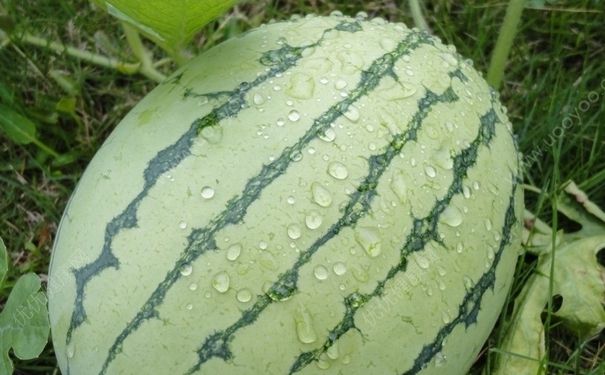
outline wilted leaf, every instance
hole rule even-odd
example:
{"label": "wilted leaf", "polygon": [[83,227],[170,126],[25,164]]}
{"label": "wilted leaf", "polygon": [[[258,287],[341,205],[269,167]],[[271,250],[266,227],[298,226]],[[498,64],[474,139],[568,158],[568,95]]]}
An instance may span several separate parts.
{"label": "wilted leaf", "polygon": [[0,316],[0,374],[12,374],[13,366],[9,356],[9,351],[11,347],[15,356],[21,359],[29,359],[36,358],[43,350],[48,340],[49,326],[45,295],[40,290],[40,279],[34,274],[23,275],[16,283]]}
{"label": "wilted leaf", "polygon": [[21,144],[28,144],[36,140],[36,125],[29,119],[10,108],[4,105],[0,104],[0,128],[7,136],[10,139],[16,143]]}
{"label": "wilted leaf", "polygon": [[166,49],[178,49],[186,45],[201,28],[228,10],[238,0],[105,0],[94,0],[98,3],[112,15],[123,21],[130,23]]}
{"label": "wilted leaf", "polygon": [[499,375],[513,374],[524,375],[531,375],[544,372],[545,340],[541,316],[550,298],[550,279],[552,257],[555,256],[555,267],[552,279],[552,295],[558,297],[560,305],[553,313],[569,329],[583,339],[587,339],[597,334],[605,328],[605,267],[599,263],[599,255],[605,248],[605,214],[572,181],[565,189],[566,195],[560,198],[557,203],[558,210],[582,226],[580,230],[572,233],[557,232],[553,255],[552,246],[552,229],[531,215],[526,215],[526,224],[529,219],[537,233],[533,236],[526,237],[525,242],[539,257],[537,268],[515,301],[515,308],[511,319],[511,323],[499,349],[501,353],[495,373]]}

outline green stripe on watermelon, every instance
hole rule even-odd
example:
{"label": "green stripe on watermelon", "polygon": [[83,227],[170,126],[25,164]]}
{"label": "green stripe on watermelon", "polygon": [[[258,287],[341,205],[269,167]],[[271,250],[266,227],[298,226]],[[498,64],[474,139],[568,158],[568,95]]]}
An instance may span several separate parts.
{"label": "green stripe on watermelon", "polygon": [[375,188],[383,174],[392,161],[409,141],[415,140],[424,120],[434,105],[440,103],[451,103],[459,99],[449,87],[445,92],[439,95],[429,91],[418,102],[418,110],[408,125],[408,130],[394,137],[384,153],[371,156],[368,162],[369,172],[351,198],[343,210],[343,214],[339,220],[328,229],[324,235],[316,240],[309,248],[301,254],[291,269],[284,273],[280,277],[270,288],[267,295],[260,296],[254,306],[244,312],[239,320],[226,329],[215,333],[207,338],[198,352],[199,360],[197,364],[189,370],[189,374],[199,370],[203,364],[212,358],[219,358],[226,360],[233,356],[229,348],[229,343],[238,330],[253,323],[264,310],[273,302],[283,300],[289,297],[296,291],[298,278],[301,267],[308,263],[314,254],[325,244],[341,232],[343,228],[353,226],[370,211],[371,203],[376,194]]}
{"label": "green stripe on watermelon", "polygon": [[443,348],[444,341],[457,325],[464,324],[466,329],[476,322],[483,298],[488,289],[494,289],[496,278],[496,271],[505,248],[510,243],[513,225],[516,223],[515,206],[515,195],[518,183],[513,175],[513,187],[505,217],[500,244],[490,267],[480,278],[467,292],[458,308],[458,315],[450,322],[441,328],[432,342],[424,346],[419,354],[414,361],[413,366],[408,370],[402,373],[402,375],[411,375],[420,372]]}
{"label": "green stripe on watermelon", "polygon": [[475,165],[480,146],[488,147],[495,134],[495,126],[498,120],[493,107],[487,113],[481,116],[478,134],[471,144],[460,153],[454,157],[453,180],[449,187],[445,196],[435,204],[428,215],[423,218],[414,218],[412,231],[408,235],[401,249],[400,262],[391,268],[384,279],[380,280],[374,290],[370,294],[352,293],[344,299],[345,314],[342,320],[329,332],[328,337],[322,346],[317,349],[300,354],[291,367],[290,374],[298,372],[311,363],[315,361],[343,335],[353,329],[358,329],[355,325],[355,316],[359,309],[374,297],[379,297],[383,295],[386,283],[392,279],[401,272],[405,272],[407,264],[407,255],[423,250],[428,242],[432,241],[441,242],[438,231],[438,223],[442,213],[450,204],[453,197],[463,193],[462,183],[471,167]]}
{"label": "green stripe on watermelon", "polygon": [[147,196],[149,191],[157,182],[160,176],[177,166],[187,157],[191,155],[191,148],[194,141],[202,129],[213,126],[218,126],[221,121],[227,118],[237,116],[246,104],[245,96],[254,88],[295,66],[302,57],[304,51],[315,47],[322,43],[327,33],[334,30],[349,32],[355,32],[363,30],[358,22],[342,21],[333,28],[326,29],[319,40],[310,44],[297,47],[286,44],[278,49],[265,52],[258,61],[262,64],[269,67],[268,71],[260,75],[251,82],[244,82],[232,91],[223,93],[228,96],[223,104],[215,108],[208,114],[195,120],[184,134],[174,143],[160,151],[156,155],[148,164],[144,172],[144,186],[134,199],[128,204],[126,208],[112,219],[105,228],[104,243],[100,255],[92,262],[73,270],[76,284],[76,297],[73,311],[66,337],[67,344],[71,341],[73,331],[81,325],[86,319],[86,312],[83,305],[85,287],[90,280],[104,270],[111,267],[119,268],[119,261],[113,253],[112,246],[114,239],[122,230],[137,227],[137,212],[140,204]]}
{"label": "green stripe on watermelon", "polygon": [[[303,151],[308,144],[320,135],[336,120],[341,117],[356,101],[372,92],[384,77],[394,75],[393,67],[399,58],[424,44],[431,44],[433,40],[431,36],[423,32],[411,32],[397,46],[393,51],[385,54],[373,61],[369,68],[361,73],[361,79],[356,88],[350,92],[348,98],[334,105],[314,121],[310,129],[293,145],[286,148],[279,157],[269,164],[264,165],[260,173],[248,181],[241,195],[229,201],[224,211],[212,220],[206,227],[194,229],[188,237],[188,243],[182,255],[137,314],[120,333],[110,348],[100,373],[105,374],[110,364],[121,351],[123,343],[128,336],[139,328],[144,321],[153,317],[157,317],[156,307],[160,305],[171,286],[182,277],[179,270],[193,262],[207,251],[216,249],[215,238],[216,233],[228,225],[240,223],[248,208],[275,179],[284,173],[292,162],[293,156]],[[282,292],[274,289],[277,294]]]}

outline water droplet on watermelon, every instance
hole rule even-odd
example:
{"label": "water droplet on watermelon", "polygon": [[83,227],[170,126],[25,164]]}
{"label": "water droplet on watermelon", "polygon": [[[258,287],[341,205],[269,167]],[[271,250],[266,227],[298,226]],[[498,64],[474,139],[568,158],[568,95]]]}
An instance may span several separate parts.
{"label": "water droplet on watermelon", "polygon": [[316,365],[319,369],[326,370],[330,368],[331,366],[330,362],[327,360],[323,358],[321,358],[316,361]]}
{"label": "water droplet on watermelon", "polygon": [[252,298],[252,293],[247,289],[242,289],[237,292],[236,299],[240,302],[244,303],[249,302]]}
{"label": "water droplet on watermelon", "polygon": [[442,352],[438,352],[435,356],[435,366],[438,367],[442,367],[445,365],[447,361],[446,357]]}
{"label": "water droplet on watermelon", "polygon": [[337,276],[341,276],[345,274],[347,270],[347,268],[345,264],[341,262],[336,262],[333,266],[333,271]]}
{"label": "water droplet on watermelon", "polygon": [[329,80],[327,78],[323,77],[321,78],[320,78],[319,82],[324,85],[328,84],[329,82]]}
{"label": "water droplet on watermelon", "polygon": [[471,196],[471,190],[467,187],[469,186],[464,185],[463,188],[463,196],[467,199],[469,199]]}
{"label": "water droplet on watermelon", "polygon": [[276,125],[279,127],[283,127],[285,124],[285,120],[283,118],[279,118],[278,120],[277,118]]}
{"label": "water droplet on watermelon", "polygon": [[331,359],[334,360],[338,359],[339,355],[339,352],[338,343],[336,340],[326,351],[327,356]]}
{"label": "water droplet on watermelon", "polygon": [[203,128],[202,127],[201,133],[200,133],[203,138],[207,140],[210,144],[219,144],[222,138],[222,127],[218,126],[208,126]]}
{"label": "water droplet on watermelon", "polygon": [[266,241],[260,241],[258,245],[259,249],[264,250],[266,250],[268,247],[268,245]]}
{"label": "water droplet on watermelon", "polygon": [[190,264],[188,264],[181,267],[180,272],[182,276],[188,276],[192,274],[193,268]]}
{"label": "water droplet on watermelon", "polygon": [[189,286],[189,289],[192,291],[196,291],[198,287],[199,286],[195,283],[191,283]]}
{"label": "water droplet on watermelon", "polygon": [[188,310],[192,310],[193,309],[193,305],[192,304],[188,304],[184,307]]}
{"label": "water droplet on watermelon", "polygon": [[300,73],[297,73],[292,75],[289,86],[287,90],[287,94],[292,97],[299,99],[309,99],[313,97],[315,88],[315,82],[313,77],[309,75]]}
{"label": "water droplet on watermelon", "polygon": [[356,266],[352,268],[352,273],[356,280],[357,280],[363,283],[367,282],[369,280],[369,276],[365,269],[361,266]]}
{"label": "water droplet on watermelon", "polygon": [[228,274],[224,271],[218,272],[220,273],[215,274],[213,278],[211,283],[214,289],[220,293],[224,293],[227,292],[230,286],[230,278]]}
{"label": "water droplet on watermelon", "polygon": [[464,248],[463,244],[462,243],[458,243],[456,247],[456,252],[460,254],[461,253],[463,252]]}
{"label": "water droplet on watermelon", "polygon": [[470,290],[472,288],[473,284],[473,282],[471,278],[467,276],[464,276],[464,284],[467,290]]}
{"label": "water droplet on watermelon", "polygon": [[332,203],[332,198],[331,194],[324,186],[317,182],[314,182],[311,187],[312,196],[315,203],[322,207],[329,207]]}
{"label": "water droplet on watermelon", "polygon": [[299,225],[295,224],[290,224],[287,229],[287,233],[288,237],[294,240],[295,240],[301,237],[301,229]]}
{"label": "water droplet on watermelon", "polygon": [[230,245],[227,249],[226,254],[226,258],[230,261],[234,261],[240,256],[242,249],[242,245],[238,243]]}
{"label": "water droplet on watermelon", "polygon": [[494,259],[495,255],[494,249],[490,246],[488,246],[487,253],[487,257],[490,261]]}
{"label": "water droplet on watermelon", "polygon": [[302,160],[303,158],[303,154],[300,152],[294,152],[290,157],[291,160],[295,162],[298,162]]}
{"label": "water droplet on watermelon", "polygon": [[287,203],[291,205],[293,205],[295,202],[296,201],[294,197],[293,196],[289,196],[287,199]]}
{"label": "water droplet on watermelon", "polygon": [[333,162],[329,164],[328,168],[328,172],[331,176],[335,178],[335,179],[342,180],[346,179],[348,176],[348,171],[346,167],[346,166],[339,162]]}
{"label": "water droplet on watermelon", "polygon": [[344,89],[347,85],[347,83],[346,81],[342,79],[339,79],[335,81],[334,86],[335,89],[340,90]]}
{"label": "water droplet on watermelon", "polygon": [[491,231],[493,225],[490,219],[488,218],[486,219],[485,220],[485,228],[489,231]]}
{"label": "water droplet on watermelon", "polygon": [[400,173],[396,173],[393,177],[390,186],[391,190],[395,193],[398,198],[402,203],[406,201],[407,195],[407,184],[406,184],[404,176]]}
{"label": "water droplet on watermelon", "polygon": [[215,193],[214,189],[212,187],[206,186],[202,188],[201,193],[202,198],[206,199],[210,199],[214,197]]}
{"label": "water droplet on watermelon", "polygon": [[326,142],[330,142],[334,141],[336,137],[336,133],[335,132],[332,128],[329,128],[324,131],[324,132],[319,134],[319,138],[324,141]]}
{"label": "water droplet on watermelon", "polygon": [[315,342],[317,339],[317,335],[314,329],[311,315],[307,309],[301,304],[295,312],[294,317],[295,325],[298,338],[301,343],[308,344]]}
{"label": "water droplet on watermelon", "polygon": [[428,269],[430,265],[430,263],[428,259],[420,255],[416,255],[415,260],[419,267],[423,269]]}
{"label": "water droplet on watermelon", "polygon": [[295,122],[299,121],[301,117],[300,113],[296,110],[291,110],[288,114],[288,119],[293,122]]}
{"label": "water droplet on watermelon", "polygon": [[442,319],[443,323],[447,324],[451,322],[451,318],[447,311],[443,311],[442,314]]}
{"label": "water droplet on watermelon", "polygon": [[305,224],[309,229],[313,230],[319,228],[321,225],[323,220],[320,214],[316,211],[311,211],[306,215],[305,220]]}
{"label": "water droplet on watermelon", "polygon": [[185,221],[181,221],[179,224],[179,228],[184,230],[185,229],[187,228],[187,223]]}
{"label": "water droplet on watermelon", "polygon": [[75,346],[73,342],[69,342],[66,347],[66,354],[68,358],[73,358],[75,354]]}
{"label": "water droplet on watermelon", "polygon": [[463,219],[462,213],[454,206],[447,206],[443,212],[442,212],[440,221],[446,224],[451,227],[458,227],[462,223]]}
{"label": "water droplet on watermelon", "polygon": [[394,40],[387,38],[385,38],[380,41],[380,45],[384,50],[389,51],[394,50],[397,44]]}
{"label": "water droplet on watermelon", "polygon": [[261,105],[265,103],[265,99],[261,94],[257,93],[256,92],[253,96],[253,101],[255,105]]}
{"label": "water droplet on watermelon", "polygon": [[366,254],[372,258],[378,257],[381,253],[381,243],[380,238],[377,231],[373,228],[365,227],[359,227],[355,232],[355,238],[359,245],[365,250]]}
{"label": "water droplet on watermelon", "polygon": [[348,109],[343,114],[346,118],[352,122],[357,122],[360,118],[360,113],[358,109],[353,105],[350,105]]}
{"label": "water droplet on watermelon", "polygon": [[480,183],[478,181],[474,181],[473,184],[473,189],[475,190],[479,190],[480,188]]}
{"label": "water droplet on watermelon", "polygon": [[323,265],[319,265],[314,268],[314,276],[319,280],[326,280],[328,277],[328,271]]}
{"label": "water droplet on watermelon", "polygon": [[436,171],[431,165],[425,167],[425,173],[428,177],[432,178],[436,177]]}

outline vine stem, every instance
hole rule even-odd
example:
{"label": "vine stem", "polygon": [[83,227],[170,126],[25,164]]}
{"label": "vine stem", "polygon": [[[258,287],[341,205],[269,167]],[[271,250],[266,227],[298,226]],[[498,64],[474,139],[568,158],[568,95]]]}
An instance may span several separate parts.
{"label": "vine stem", "polygon": [[134,63],[126,62],[120,60],[73,47],[64,45],[61,43],[36,36],[28,33],[19,35],[18,40],[31,45],[47,49],[58,54],[65,54],[83,61],[99,66],[115,70],[122,73],[130,75],[139,73],[157,82],[162,82],[165,77],[154,69],[150,70],[143,67],[143,62],[138,62]]}
{"label": "vine stem", "polygon": [[158,82],[165,81],[166,77],[156,69],[152,60],[150,52],[144,46],[139,33],[134,27],[123,21],[122,24],[126,38],[131,49],[136,58],[140,61],[140,73]]}
{"label": "vine stem", "polygon": [[487,81],[495,90],[499,89],[503,79],[505,67],[518,27],[525,4],[525,0],[510,0],[508,4],[504,20],[500,30],[496,44],[492,53],[490,64],[487,75]]}
{"label": "vine stem", "polygon": [[430,33],[431,31],[425,18],[422,12],[421,5],[419,0],[409,0],[409,5],[412,16],[416,27],[422,30],[426,31]]}

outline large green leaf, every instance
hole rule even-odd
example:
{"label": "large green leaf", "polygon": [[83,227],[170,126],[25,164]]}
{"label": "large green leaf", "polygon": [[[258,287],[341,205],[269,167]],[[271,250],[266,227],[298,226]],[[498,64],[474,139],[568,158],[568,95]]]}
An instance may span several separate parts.
{"label": "large green leaf", "polygon": [[0,104],[0,131],[3,131],[7,136],[10,139],[16,143],[21,144],[27,144],[36,141],[36,126],[32,121],[7,106]]}
{"label": "large green leaf", "polygon": [[[48,340],[49,325],[46,296],[40,290],[41,285],[40,280],[35,274],[30,273],[23,276],[16,283],[0,315],[0,375],[8,375],[13,373],[13,365],[8,352],[12,347],[14,355],[21,359],[31,359],[37,357],[43,350]],[[7,270],[7,258],[6,247],[0,237],[0,288]]]}
{"label": "large green leaf", "polygon": [[178,49],[186,45],[201,28],[228,10],[238,0],[94,0],[104,8],[112,15],[135,26],[145,34],[165,48],[170,49]]}

